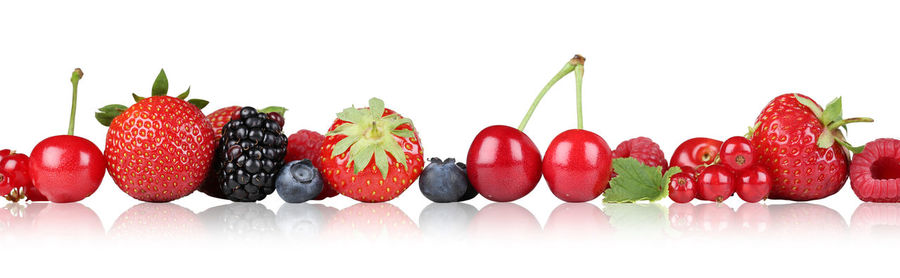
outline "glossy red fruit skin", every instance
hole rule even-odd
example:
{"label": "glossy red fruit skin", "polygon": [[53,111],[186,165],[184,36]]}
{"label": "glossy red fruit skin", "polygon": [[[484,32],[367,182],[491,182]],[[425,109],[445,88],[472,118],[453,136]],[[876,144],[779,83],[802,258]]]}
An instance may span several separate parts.
{"label": "glossy red fruit skin", "polygon": [[765,167],[773,177],[773,187],[769,197],[773,199],[782,199],[804,201],[824,198],[838,192],[848,180],[849,156],[847,150],[837,143],[826,149],[817,147],[817,138],[825,128],[818,118],[805,106],[799,103],[793,94],[785,94],[775,98],[766,106],[757,119],[758,126],[754,131],[751,141],[757,156],[756,163]]}
{"label": "glossy red fruit skin", "polygon": [[101,183],[106,172],[106,161],[105,157],[98,147],[88,140],[80,137],[68,135],[60,135],[47,138],[36,145],[32,152],[32,156],[28,163],[33,185],[52,202],[57,203],[77,202],[93,194]]}
{"label": "glossy red fruit skin", "polygon": [[11,183],[13,187],[18,188],[18,187],[25,188],[25,193],[29,201],[47,201],[49,200],[34,187],[29,170],[29,158],[26,154],[18,153],[0,157],[0,169],[5,171],[13,176]]}
{"label": "glossy red fruit skin", "polygon": [[542,172],[553,194],[560,199],[567,202],[586,202],[594,199],[600,195],[607,189],[612,169],[612,153],[608,145],[602,137],[590,131],[577,129],[571,129],[561,133],[552,140],[545,154],[542,164]]}
{"label": "glossy red fruit skin", "polygon": [[669,162],[671,167],[680,167],[687,172],[690,168],[692,170],[702,165],[712,163],[719,152],[722,142],[714,139],[700,137],[687,140],[677,147],[673,154]]}
{"label": "glossy red fruit skin", "polygon": [[741,199],[749,203],[755,203],[767,198],[772,186],[772,180],[771,176],[766,169],[757,165],[743,171],[736,173],[735,186],[735,191]]}
{"label": "glossy red fruit skin", "polygon": [[671,200],[677,203],[688,203],[694,199],[696,195],[696,187],[693,176],[689,173],[682,172],[672,176],[668,185],[669,195]]}
{"label": "glossy red fruit skin", "polygon": [[702,200],[722,202],[734,194],[735,190],[735,180],[734,175],[731,170],[724,166],[720,165],[712,165],[703,170],[697,177],[697,183],[699,190],[698,198]]}
{"label": "glossy red fruit skin", "polygon": [[540,180],[542,168],[541,154],[535,144],[526,134],[512,127],[500,125],[494,125],[486,128],[477,134],[470,147],[467,157],[467,172],[470,182],[481,195],[490,200],[498,202],[510,202],[523,197],[532,191]]}
{"label": "glossy red fruit skin", "polygon": [[750,140],[742,136],[735,136],[728,139],[724,142],[719,150],[720,162],[734,171],[741,171],[755,165],[755,158]]}

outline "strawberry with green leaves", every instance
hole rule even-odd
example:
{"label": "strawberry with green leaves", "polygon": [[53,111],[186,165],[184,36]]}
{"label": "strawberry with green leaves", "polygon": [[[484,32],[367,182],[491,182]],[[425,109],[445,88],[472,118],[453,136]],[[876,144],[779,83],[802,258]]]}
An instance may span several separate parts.
{"label": "strawberry with green leaves", "polygon": [[802,201],[825,198],[839,191],[847,181],[849,169],[849,151],[856,153],[862,152],[862,147],[853,147],[847,142],[840,128],[846,129],[846,125],[850,123],[874,121],[869,118],[854,118],[844,119],[842,113],[842,100],[838,98],[828,104],[824,110],[810,98],[799,94],[785,94],[775,98],[763,109],[750,133],[752,145],[758,157],[756,161],[769,170],[773,177],[773,185],[769,198]]}
{"label": "strawberry with green leaves", "polygon": [[197,189],[206,177],[211,164],[214,148],[213,128],[200,110],[209,102],[196,99],[185,100],[189,93],[190,89],[176,97],[167,96],[168,82],[165,73],[162,69],[153,85],[151,97],[144,98],[133,94],[136,104],[126,107],[122,105],[107,105],[94,115],[100,123],[110,127],[107,133],[105,153],[107,164],[107,170],[120,189],[135,199],[148,202],[168,202],[188,195]]}
{"label": "strawberry with green leaves", "polygon": [[395,198],[407,189],[419,176],[424,165],[421,143],[411,120],[385,107],[383,101],[377,98],[371,98],[367,108],[350,107],[337,114],[337,118],[327,133],[322,149],[322,170],[326,183],[344,195],[362,202],[384,202]]}

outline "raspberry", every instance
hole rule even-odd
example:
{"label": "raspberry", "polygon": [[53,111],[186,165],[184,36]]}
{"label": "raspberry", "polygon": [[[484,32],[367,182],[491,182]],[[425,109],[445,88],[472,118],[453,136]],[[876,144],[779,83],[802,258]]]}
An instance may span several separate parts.
{"label": "raspberry", "polygon": [[655,143],[650,139],[646,137],[638,137],[623,142],[618,145],[616,149],[612,151],[612,159],[631,157],[648,166],[653,167],[660,166],[664,169],[667,169],[668,164],[663,153],[658,144]]}
{"label": "raspberry", "polygon": [[850,166],[850,172],[851,186],[854,192],[862,201],[871,202],[900,202],[900,140],[883,138],[867,143],[863,152],[854,156]]}
{"label": "raspberry", "polygon": [[[285,162],[289,162],[297,160],[309,159],[320,172],[323,176],[321,165],[322,161],[320,153],[321,153],[320,149],[324,141],[325,137],[317,132],[303,129],[289,136],[288,141],[287,153],[285,157]],[[323,200],[323,199],[336,196],[338,192],[326,184],[322,191],[314,200]]]}

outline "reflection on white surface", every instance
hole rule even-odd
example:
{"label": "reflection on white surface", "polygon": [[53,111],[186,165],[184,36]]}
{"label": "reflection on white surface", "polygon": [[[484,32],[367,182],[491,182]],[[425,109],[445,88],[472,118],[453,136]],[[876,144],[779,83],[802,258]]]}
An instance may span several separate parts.
{"label": "reflection on white surface", "polygon": [[148,241],[159,240],[196,240],[205,238],[205,229],[198,216],[188,209],[172,203],[141,203],[130,208],[118,217],[108,232],[108,238],[113,239]]}
{"label": "reflection on white surface", "polygon": [[474,206],[464,203],[432,203],[425,207],[419,215],[419,226],[425,237],[429,239],[442,240],[457,240],[464,239],[471,222],[479,211]]}
{"label": "reflection on white surface", "polygon": [[224,240],[250,241],[265,240],[272,239],[279,235],[275,221],[275,213],[268,209],[264,205],[257,203],[231,203],[210,208],[198,214],[198,216],[211,236]]}
{"label": "reflection on white surface", "polygon": [[523,207],[513,203],[492,203],[481,209],[476,215],[469,226],[469,239],[480,240],[507,241],[528,240],[535,239],[541,234],[541,226],[533,214]]}
{"label": "reflection on white surface", "polygon": [[320,204],[283,204],[275,212],[260,203],[233,203],[212,207],[197,213],[176,204],[140,203],[122,212],[105,232],[100,219],[92,209],[81,204],[24,203],[0,206],[0,244],[32,240],[47,244],[55,242],[81,242],[93,240],[134,241],[260,240],[309,242],[318,241],[412,241],[427,240],[437,242],[471,241],[476,242],[547,241],[572,241],[716,239],[781,240],[804,241],[854,239],[900,239],[900,204],[861,203],[852,213],[849,223],[835,210],[825,206],[811,203],[797,203],[770,205],[746,202],[735,209],[724,204],[711,203],[662,205],[653,203],[633,204],[605,204],[601,207],[591,203],[562,203],[551,211],[543,226],[531,211],[515,203],[491,203],[479,209],[468,203],[429,204],[418,212],[418,223],[400,208],[388,203],[375,204],[359,203],[340,210]]}

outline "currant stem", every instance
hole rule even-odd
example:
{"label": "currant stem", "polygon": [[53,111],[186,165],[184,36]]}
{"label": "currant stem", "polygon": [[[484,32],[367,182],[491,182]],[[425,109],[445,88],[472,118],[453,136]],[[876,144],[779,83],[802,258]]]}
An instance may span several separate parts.
{"label": "currant stem", "polygon": [[575,68],[578,63],[577,60],[583,61],[584,58],[579,55],[577,55],[564,65],[564,66],[544,87],[540,92],[533,102],[531,106],[522,121],[518,127],[518,130],[522,131],[524,129],[537,106],[545,95],[553,85],[563,77],[572,72]]}
{"label": "currant stem", "polygon": [[73,86],[72,101],[68,133],[66,134],[70,135],[74,135],[75,116],[76,112],[77,94],[77,90],[78,84],[80,80],[83,76],[83,72],[80,68],[76,68],[73,73],[71,79],[70,79]]}
{"label": "currant stem", "polygon": [[576,58],[581,58],[575,66],[574,72],[576,85],[577,125],[577,129],[583,129],[583,124],[582,101],[582,84],[584,72],[584,63],[585,59],[580,56],[576,56]]}

